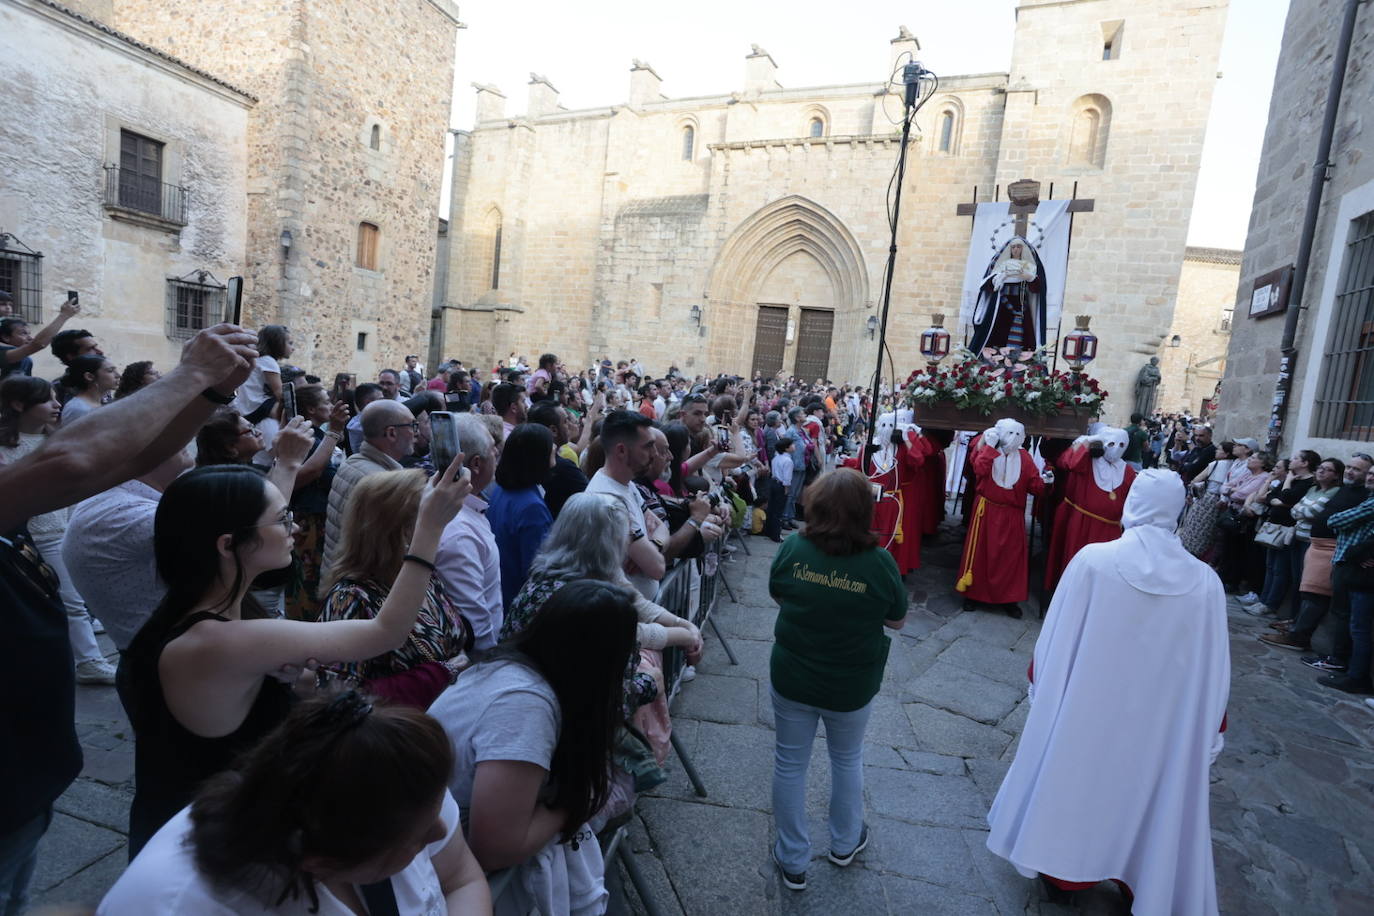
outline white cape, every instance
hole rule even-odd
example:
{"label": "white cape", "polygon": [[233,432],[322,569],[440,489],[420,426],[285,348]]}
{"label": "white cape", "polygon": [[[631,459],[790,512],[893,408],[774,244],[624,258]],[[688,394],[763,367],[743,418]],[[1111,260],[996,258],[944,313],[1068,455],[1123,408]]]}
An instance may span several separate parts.
{"label": "white cape", "polygon": [[1217,914],[1209,813],[1209,765],[1222,745],[1219,733],[1229,695],[1230,667],[1224,591],[1215,573],[1185,551],[1175,534],[1150,524],[1126,529],[1117,541],[1086,546],[1072,559],[1056,591],[1034,651],[1034,701],[1014,759],[990,811],[988,848],[1031,878],[1037,871],[1068,881],[1124,880],[1134,892],[1136,916]]}

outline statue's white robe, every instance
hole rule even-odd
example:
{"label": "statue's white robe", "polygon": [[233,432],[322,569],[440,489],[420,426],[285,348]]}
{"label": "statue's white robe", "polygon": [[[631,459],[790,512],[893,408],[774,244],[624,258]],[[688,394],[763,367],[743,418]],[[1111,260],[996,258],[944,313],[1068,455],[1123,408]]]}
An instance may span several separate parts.
{"label": "statue's white robe", "polygon": [[989,813],[989,850],[1011,862],[1027,878],[1039,872],[1068,881],[1124,880],[1134,891],[1136,916],[1217,914],[1209,818],[1209,765],[1223,745],[1220,733],[1229,692],[1230,667],[1224,591],[1215,573],[1185,551],[1171,528],[1146,524],[1127,528],[1119,540],[1085,546],[1069,564],[1058,587],[1035,648],[1033,704],[1014,759]]}

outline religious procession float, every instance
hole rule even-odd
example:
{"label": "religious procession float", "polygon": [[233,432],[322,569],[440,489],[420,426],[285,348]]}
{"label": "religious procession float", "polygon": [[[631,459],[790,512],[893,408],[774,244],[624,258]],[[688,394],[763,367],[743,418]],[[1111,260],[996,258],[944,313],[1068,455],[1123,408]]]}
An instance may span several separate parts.
{"label": "religious procession float", "polygon": [[1089,331],[1089,316],[1077,316],[1077,328],[1062,338],[1062,357],[1071,369],[1064,371],[1053,366],[1054,348],[1045,345],[1025,352],[1018,346],[984,347],[979,353],[962,346],[953,352],[953,363],[945,368],[940,365],[951,353],[949,333],[943,328],[943,315],[936,314],[932,327],[921,334],[920,350],[928,365],[914,370],[904,382],[904,398],[920,426],[948,430],[979,430],[989,425],[990,419],[1007,418],[1021,422],[1028,435],[1071,439],[1083,433],[1089,423],[1102,414],[1108,393],[1082,370],[1096,357],[1097,338]]}

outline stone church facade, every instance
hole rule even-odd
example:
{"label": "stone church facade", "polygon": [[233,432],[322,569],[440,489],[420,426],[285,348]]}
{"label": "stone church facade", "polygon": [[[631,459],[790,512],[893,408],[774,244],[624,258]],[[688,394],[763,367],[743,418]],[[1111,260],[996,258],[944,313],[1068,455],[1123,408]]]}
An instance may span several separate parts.
{"label": "stone church facade", "polygon": [[[509,353],[554,350],[574,364],[605,356],[636,356],[654,372],[775,371],[867,383],[877,352],[867,321],[879,311],[889,236],[885,197],[897,158],[901,86],[883,82],[903,54],[920,55],[919,42],[903,29],[865,84],[783,89],[773,57],[757,45],[747,57],[741,90],[707,98],[667,99],[650,63],[634,62],[627,102],[592,110],[564,111],[550,77],[532,74],[524,115],[508,115],[499,89],[478,84],[477,124],[458,136],[449,227],[449,273],[438,330],[443,354],[482,364]],[[917,118],[903,195],[889,339],[899,377],[917,364],[917,335],[939,311],[953,330],[972,221],[955,213],[960,202],[992,199],[1018,178],[1040,180],[1044,196],[1093,198],[1095,211],[1076,214],[1064,315],[1091,314],[1103,345],[1094,371],[1109,389],[1127,396],[1140,365],[1159,352],[1171,323],[1227,7],[1224,0],[1024,0],[1018,6],[1009,72],[945,76]]]}
{"label": "stone church facade", "polygon": [[430,332],[436,241],[435,232],[452,92],[458,8],[451,0],[290,0],[276,4],[262,0],[85,0],[86,12],[139,39],[242,87],[259,100],[249,114],[247,137],[247,242],[244,301],[246,322],[284,324],[292,329],[297,351],[291,361],[314,372],[350,371],[371,380],[379,369],[399,366],[407,353],[423,351]]}

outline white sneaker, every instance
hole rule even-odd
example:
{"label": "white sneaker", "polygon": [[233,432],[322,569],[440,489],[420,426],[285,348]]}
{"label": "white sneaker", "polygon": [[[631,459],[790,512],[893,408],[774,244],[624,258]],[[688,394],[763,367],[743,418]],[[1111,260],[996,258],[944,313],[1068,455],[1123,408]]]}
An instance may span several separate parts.
{"label": "white sneaker", "polygon": [[114,686],[116,679],[116,669],[104,659],[91,659],[77,663],[75,671],[75,679],[78,684]]}
{"label": "white sneaker", "polygon": [[106,629],[102,622],[95,618],[91,618],[92,631],[96,635],[100,635],[106,633]]}
{"label": "white sneaker", "polygon": [[1259,599],[1258,595],[1252,591],[1237,597],[1238,602],[1245,605],[1257,603]]}
{"label": "white sneaker", "polygon": [[1259,602],[1243,606],[1243,610],[1250,615],[1258,617],[1269,616],[1274,616],[1275,612],[1266,605]]}
{"label": "white sneaker", "polygon": [[694,666],[689,665],[684,667],[680,676],[680,682],[684,683],[692,681],[696,677],[696,672]]}

